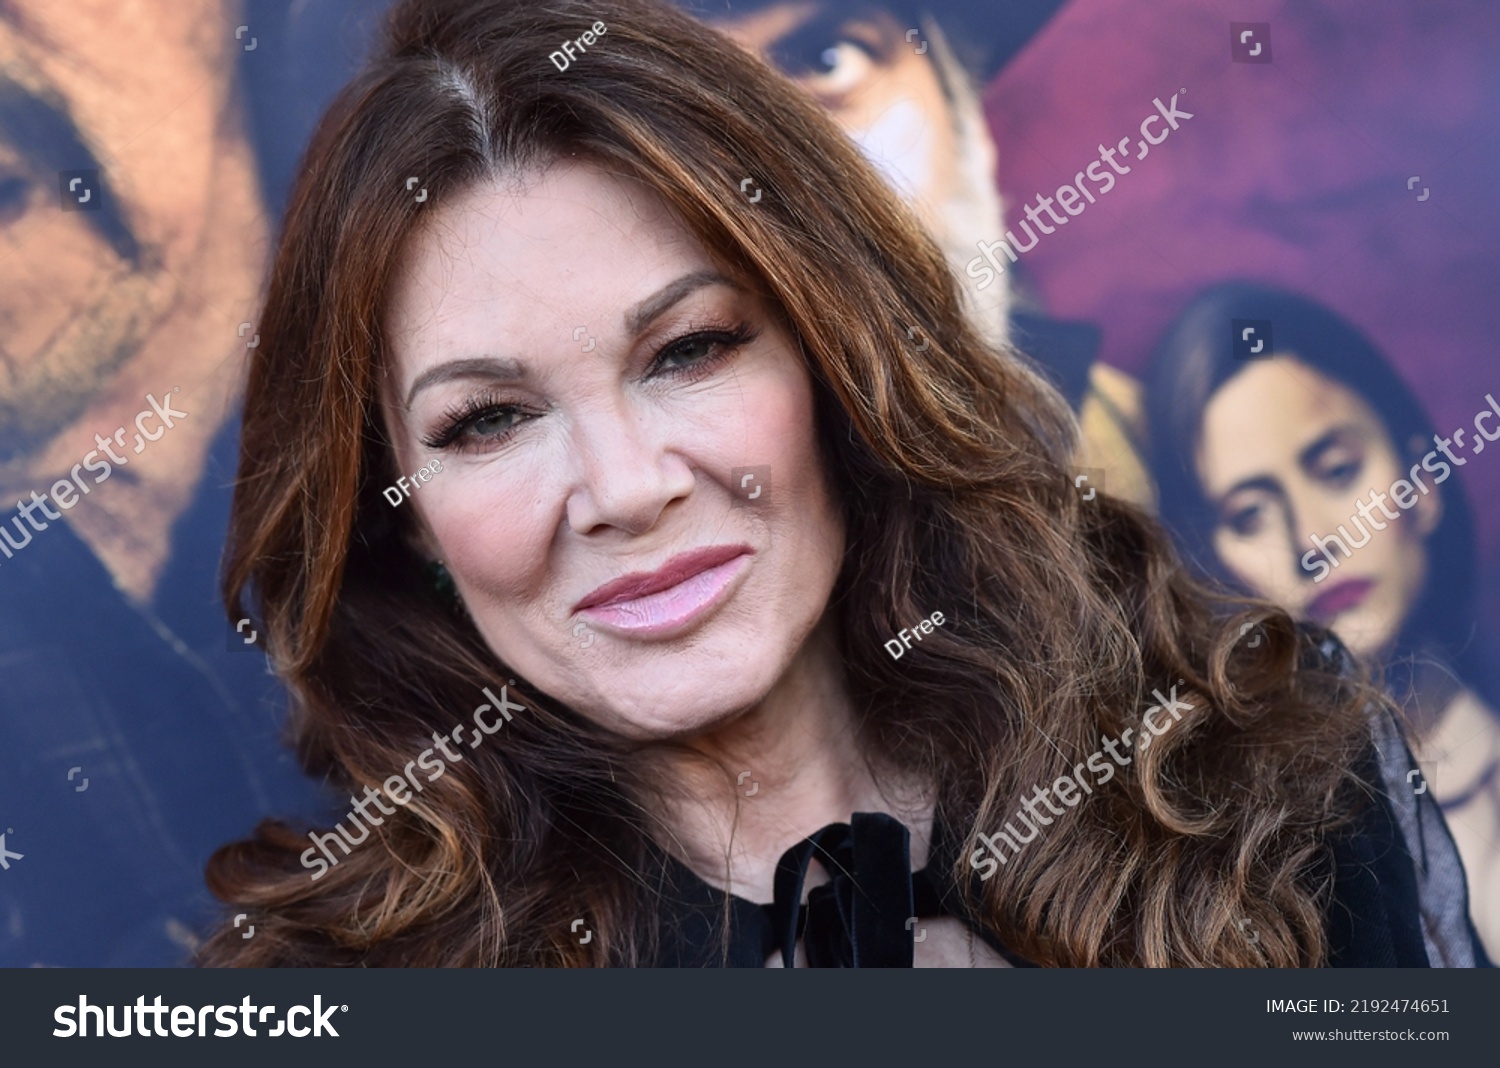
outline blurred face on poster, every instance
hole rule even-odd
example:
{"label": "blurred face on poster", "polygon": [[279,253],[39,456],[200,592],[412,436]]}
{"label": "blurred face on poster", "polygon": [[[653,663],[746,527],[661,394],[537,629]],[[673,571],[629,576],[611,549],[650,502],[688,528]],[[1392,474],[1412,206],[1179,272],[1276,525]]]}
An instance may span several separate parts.
{"label": "blurred face on poster", "polygon": [[[914,210],[958,273],[974,258],[976,241],[1004,233],[1005,212],[998,181],[998,149],[980,99],[985,80],[1026,47],[1062,4],[1061,0],[1015,0],[999,6],[980,0],[919,10],[900,3],[728,1],[729,11],[712,24],[775,65],[819,102]],[[1150,507],[1154,494],[1132,443],[1141,436],[1139,387],[1132,377],[1093,361],[1093,352],[1059,352],[1039,340],[1034,319],[1014,339],[1012,273],[979,290],[967,282],[960,287],[972,321],[993,344],[1013,340],[1063,380],[1080,379],[1076,401],[1082,432],[1078,464],[1107,471],[1112,492]]]}
{"label": "blurred face on poster", "polygon": [[[731,13],[714,24],[753,52],[765,57],[816,98],[911,205],[953,263],[960,265],[972,257],[975,236],[998,232],[1003,212],[996,182],[996,152],[972,78],[954,56],[940,25],[930,19],[902,21],[893,11],[875,4],[805,3],[733,4]],[[981,325],[991,332],[1003,331],[1009,288],[1002,283],[984,294],[966,293],[975,303]]]}
{"label": "blurred face on poster", "polygon": [[1322,578],[1302,565],[1310,533],[1326,535],[1342,528],[1358,541],[1359,506],[1373,488],[1384,489],[1408,477],[1410,464],[1377,415],[1358,395],[1289,354],[1250,365],[1216,392],[1205,409],[1197,469],[1216,518],[1212,544],[1225,567],[1247,588],[1303,617],[1336,629],[1353,651],[1365,657],[1387,652],[1422,591],[1428,572],[1426,540],[1441,518],[1441,498],[1436,493],[1419,496],[1410,517],[1389,518],[1372,508],[1368,541],[1346,560],[1335,550],[1340,567]]}
{"label": "blurred face on poster", "polygon": [[0,4],[0,489],[18,494],[64,473],[92,447],[93,435],[129,419],[147,393],[182,387],[180,405],[195,414],[140,459],[118,489],[70,515],[70,521],[128,591],[144,598],[160,570],[166,525],[191,497],[208,442],[221,422],[237,371],[235,329],[253,305],[267,235],[250,152],[231,105],[237,26],[221,2],[156,0],[125,6],[100,0],[59,4],[6,0]]}

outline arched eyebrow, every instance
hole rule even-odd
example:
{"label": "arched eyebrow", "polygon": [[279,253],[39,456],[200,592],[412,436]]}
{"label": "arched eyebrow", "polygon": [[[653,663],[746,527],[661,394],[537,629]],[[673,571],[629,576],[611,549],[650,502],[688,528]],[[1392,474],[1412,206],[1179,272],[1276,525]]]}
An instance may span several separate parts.
{"label": "arched eyebrow", "polygon": [[[1305,470],[1312,468],[1325,452],[1352,437],[1359,437],[1359,428],[1350,424],[1336,426],[1330,429],[1299,451],[1297,455],[1297,464]],[[1266,475],[1257,475],[1240,480],[1217,496],[1217,500],[1221,502],[1237,493],[1248,490],[1258,490],[1279,495],[1282,491],[1280,483],[1276,478]]]}
{"label": "arched eyebrow", "polygon": [[1281,495],[1281,484],[1275,477],[1264,475],[1259,475],[1240,480],[1218,496],[1216,504],[1220,503],[1239,493],[1253,490],[1265,492],[1274,495]]}
{"label": "arched eyebrow", "polygon": [[657,318],[677,303],[699,289],[712,285],[722,285],[736,289],[740,288],[716,271],[705,269],[687,273],[640,302],[625,315],[626,332],[632,336],[638,336]]}
{"label": "arched eyebrow", "polygon": [[[81,212],[83,223],[97,232],[125,262],[135,269],[141,267],[142,247],[113,192],[113,183],[77,127],[59,93],[44,94],[36,92],[0,71],[0,142],[15,150],[24,169],[45,185],[54,171],[89,170],[96,172],[97,190],[103,209]],[[0,22],[20,31],[19,27],[0,2]]]}
{"label": "arched eyebrow", "polygon": [[414,397],[422,390],[437,384],[455,379],[478,378],[500,381],[516,381],[526,376],[524,366],[519,360],[507,357],[484,355],[448,361],[430,368],[420,374],[412,384],[405,401],[406,410],[410,410]]}

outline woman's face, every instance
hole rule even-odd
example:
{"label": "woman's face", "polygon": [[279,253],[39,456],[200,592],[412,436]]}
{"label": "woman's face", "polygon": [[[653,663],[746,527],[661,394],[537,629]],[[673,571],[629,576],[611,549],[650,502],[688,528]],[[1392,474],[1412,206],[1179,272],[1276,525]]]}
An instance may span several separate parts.
{"label": "woman's face", "polygon": [[440,457],[442,468],[400,505],[414,510],[427,554],[444,562],[477,628],[498,657],[530,682],[595,721],[640,739],[682,735],[711,727],[758,703],[790,669],[824,610],[841,563],[845,533],[816,442],[811,376],[794,342],[766,303],[730,279],[653,193],[586,165],[562,163],[518,182],[480,184],[442,204],[413,238],[392,295],[387,324],[391,355],[383,406],[401,470],[410,474]]}
{"label": "woman's face", "polygon": [[[1440,516],[1438,492],[1428,473],[1417,470],[1428,491],[1408,513],[1387,497],[1395,481],[1416,479],[1376,414],[1355,393],[1285,353],[1268,360],[1252,362],[1220,388],[1206,408],[1196,463],[1200,481],[1217,518],[1212,540],[1221,561],[1248,589],[1287,608],[1294,616],[1330,625],[1356,654],[1370,656],[1387,651],[1424,586],[1428,566],[1425,540]],[[1371,535],[1368,543],[1347,555],[1330,542],[1328,552],[1339,565],[1333,570],[1303,568],[1303,557],[1315,548],[1310,536],[1339,535],[1341,525],[1357,543],[1363,539],[1355,517]],[[1385,506],[1395,518],[1383,512],[1372,491],[1387,495]],[[1363,518],[1362,501],[1372,519]]]}

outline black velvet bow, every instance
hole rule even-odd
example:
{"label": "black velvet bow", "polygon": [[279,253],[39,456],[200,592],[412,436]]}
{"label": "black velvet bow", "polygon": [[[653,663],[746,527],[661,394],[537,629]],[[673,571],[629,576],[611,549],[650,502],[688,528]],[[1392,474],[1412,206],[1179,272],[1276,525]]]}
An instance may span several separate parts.
{"label": "black velvet bow", "polygon": [[[914,955],[914,918],[944,914],[947,910],[924,872],[913,874],[910,866],[910,834],[904,825],[887,814],[854,813],[850,823],[830,824],[785,852],[778,863],[774,886],[774,903],[768,906],[785,967],[794,966],[797,941],[802,940],[809,967],[912,967]],[[801,903],[809,865],[816,858],[832,880],[812,889]]]}

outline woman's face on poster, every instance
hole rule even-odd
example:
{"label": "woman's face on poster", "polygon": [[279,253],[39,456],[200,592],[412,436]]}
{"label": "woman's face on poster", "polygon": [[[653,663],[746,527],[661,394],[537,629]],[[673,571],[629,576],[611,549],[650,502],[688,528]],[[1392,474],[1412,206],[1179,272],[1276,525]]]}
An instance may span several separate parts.
{"label": "woman's face on poster", "polygon": [[519,181],[483,182],[448,200],[427,219],[408,246],[388,308],[384,416],[395,446],[395,468],[410,475],[439,457],[443,468],[406,498],[425,556],[443,561],[475,626],[498,657],[532,684],[597,722],[640,738],[679,736],[710,727],[759,702],[786,673],[825,610],[842,559],[845,532],[816,444],[813,384],[797,345],[766,302],[729,277],[653,193],[588,166],[563,162]]}
{"label": "woman's face on poster", "polygon": [[[1196,463],[1199,480],[1215,517],[1212,543],[1223,566],[1250,591],[1287,608],[1294,616],[1330,625],[1358,655],[1374,655],[1387,651],[1421,592],[1428,570],[1426,540],[1440,516],[1440,501],[1430,474],[1418,471],[1428,490],[1408,512],[1387,498],[1383,512],[1371,491],[1388,495],[1394,482],[1411,478],[1411,466],[1375,412],[1357,394],[1285,353],[1271,359],[1254,361],[1219,388],[1205,409]],[[1346,554],[1330,542],[1328,552],[1338,567],[1304,567],[1304,558],[1317,548],[1311,538],[1335,535],[1344,540],[1363,541],[1356,518],[1370,534],[1368,542]]]}

